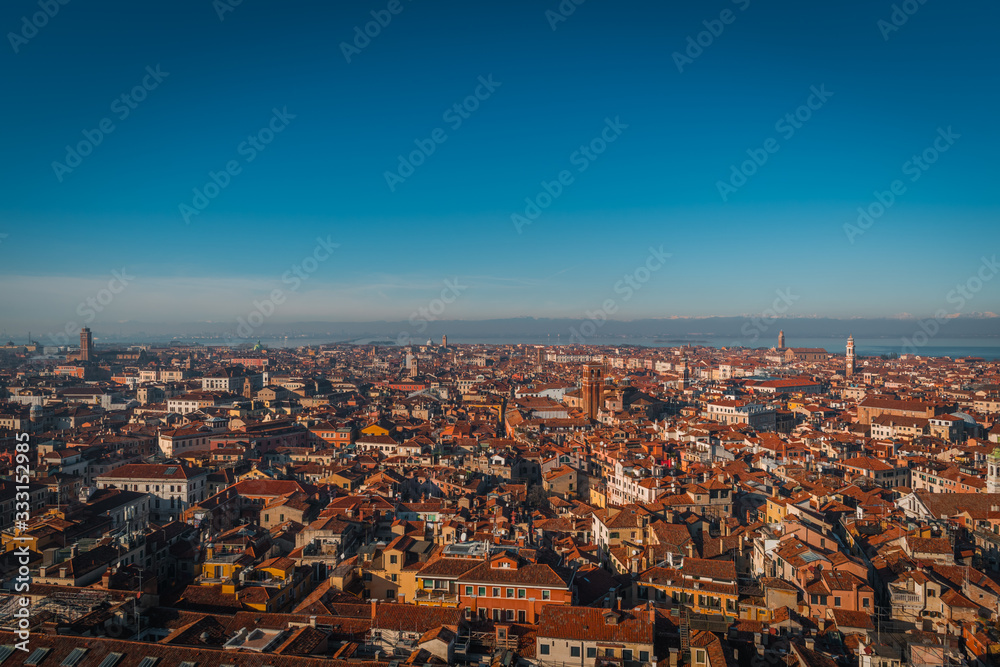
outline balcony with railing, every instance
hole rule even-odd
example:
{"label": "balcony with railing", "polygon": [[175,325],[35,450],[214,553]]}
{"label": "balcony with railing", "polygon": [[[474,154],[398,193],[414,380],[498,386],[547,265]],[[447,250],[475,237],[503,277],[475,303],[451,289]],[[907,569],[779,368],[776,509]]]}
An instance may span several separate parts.
{"label": "balcony with railing", "polygon": [[457,606],[459,602],[459,594],[453,593],[443,590],[425,590],[421,589],[416,591],[414,602],[418,604],[448,606]]}
{"label": "balcony with railing", "polygon": [[276,577],[263,577],[259,578],[246,578],[243,583],[247,586],[258,586],[280,590],[290,586],[295,582],[294,577],[288,577],[284,578]]}
{"label": "balcony with railing", "polygon": [[890,590],[890,599],[893,606],[905,606],[907,607],[922,606],[923,602],[922,596],[918,595],[918,594],[901,591]]}

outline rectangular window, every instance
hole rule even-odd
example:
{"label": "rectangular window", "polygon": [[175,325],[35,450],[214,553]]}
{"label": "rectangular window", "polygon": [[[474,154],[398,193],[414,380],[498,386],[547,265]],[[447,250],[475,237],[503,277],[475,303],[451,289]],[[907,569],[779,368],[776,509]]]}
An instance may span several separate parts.
{"label": "rectangular window", "polygon": [[550,598],[550,590],[543,590],[542,593],[542,600],[549,600]]}
{"label": "rectangular window", "polygon": [[639,654],[639,661],[642,662],[649,662],[649,652],[647,651],[640,651]]}
{"label": "rectangular window", "polygon": [[633,655],[633,651],[630,649],[622,649],[622,659],[627,662],[632,660]]}
{"label": "rectangular window", "polygon": [[471,597],[473,594],[473,586],[469,585],[468,584],[465,588],[465,595]]}
{"label": "rectangular window", "polygon": [[523,599],[526,598],[526,589],[521,588],[517,590],[517,595],[519,599]]}
{"label": "rectangular window", "polygon": [[580,657],[581,653],[580,648],[579,646],[574,646],[570,647],[570,653],[571,657]]}
{"label": "rectangular window", "polygon": [[540,647],[540,654],[545,655],[549,655],[549,645],[547,644],[541,644]]}
{"label": "rectangular window", "polygon": [[507,588],[506,591],[505,596],[508,598],[514,598],[514,589],[512,588]]}
{"label": "rectangular window", "polygon": [[495,586],[492,590],[492,597],[498,598],[501,597],[501,589]]}
{"label": "rectangular window", "polygon": [[588,647],[586,651],[587,658],[596,658],[597,652],[597,651],[596,647]]}
{"label": "rectangular window", "polygon": [[479,587],[478,588],[478,596],[483,597],[487,596],[486,595],[486,587],[482,586],[481,586]]}
{"label": "rectangular window", "polygon": [[835,595],[834,600],[834,606],[838,608],[841,607],[841,597]]}

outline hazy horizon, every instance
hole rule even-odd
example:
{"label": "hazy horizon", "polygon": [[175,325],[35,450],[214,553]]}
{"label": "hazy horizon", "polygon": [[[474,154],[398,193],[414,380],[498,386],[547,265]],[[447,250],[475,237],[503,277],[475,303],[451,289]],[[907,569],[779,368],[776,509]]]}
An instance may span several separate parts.
{"label": "hazy horizon", "polygon": [[[932,319],[868,318],[839,319],[823,318],[767,318],[759,315],[742,317],[649,319],[627,321],[559,318],[511,318],[480,320],[434,320],[351,322],[267,322],[257,327],[242,328],[250,323],[210,322],[178,322],[163,324],[128,322],[91,327],[97,342],[153,342],[173,339],[207,340],[237,344],[256,340],[307,339],[310,343],[389,339],[395,344],[422,343],[429,339],[437,344],[445,334],[454,342],[485,341],[563,344],[612,344],[617,340],[674,342],[713,343],[719,346],[766,347],[776,345],[779,330],[785,332],[787,346],[812,346],[802,340],[827,340],[831,349],[840,349],[848,336],[853,335],[858,342],[900,346],[917,336],[931,334],[923,345],[953,347],[978,343],[987,347],[1000,346],[1000,334],[994,317],[964,317],[940,321]],[[77,345],[75,332],[38,329],[22,333],[5,328],[1,334],[16,342],[23,341],[29,332],[33,339],[46,345]]]}

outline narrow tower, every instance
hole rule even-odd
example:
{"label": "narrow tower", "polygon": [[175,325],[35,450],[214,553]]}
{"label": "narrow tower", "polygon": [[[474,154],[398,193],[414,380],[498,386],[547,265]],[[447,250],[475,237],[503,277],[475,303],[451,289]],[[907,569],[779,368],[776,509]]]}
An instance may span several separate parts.
{"label": "narrow tower", "polygon": [[82,361],[89,361],[92,355],[93,349],[93,340],[91,330],[87,327],[83,327],[80,332],[80,350],[79,359]]}
{"label": "narrow tower", "polygon": [[986,492],[991,494],[1000,493],[1000,447],[996,447],[987,457],[988,472],[987,479],[987,487]]}
{"label": "narrow tower", "polygon": [[853,336],[851,335],[848,339],[846,347],[846,377],[852,377],[854,372],[855,360],[855,348]]}
{"label": "narrow tower", "polygon": [[782,351],[785,347],[785,336],[783,330],[780,330],[778,336],[778,349]]}
{"label": "narrow tower", "polygon": [[586,415],[590,419],[596,419],[600,406],[602,391],[602,366],[598,364],[589,363],[584,365],[582,383],[582,389],[583,409]]}

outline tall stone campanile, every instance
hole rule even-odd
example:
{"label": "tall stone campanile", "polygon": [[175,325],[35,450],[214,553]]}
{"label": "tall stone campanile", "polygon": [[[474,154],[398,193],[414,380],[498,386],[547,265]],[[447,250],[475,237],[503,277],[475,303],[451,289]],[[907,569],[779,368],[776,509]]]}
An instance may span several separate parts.
{"label": "tall stone campanile", "polygon": [[778,336],[778,349],[782,351],[785,347],[785,336],[783,330],[780,330]]}
{"label": "tall stone campanile", "polygon": [[853,336],[851,335],[848,339],[846,347],[846,377],[852,377],[854,372],[855,360],[855,348]]}
{"label": "tall stone campanile", "polygon": [[593,363],[586,363],[583,368],[582,387],[583,410],[587,417],[592,420],[596,419],[600,407],[602,395],[602,365]]}
{"label": "tall stone campanile", "polygon": [[1000,447],[996,447],[986,458],[988,467],[987,482],[987,487],[986,492],[991,494],[1000,493]]}

